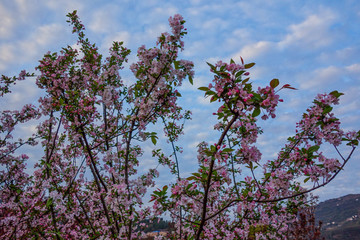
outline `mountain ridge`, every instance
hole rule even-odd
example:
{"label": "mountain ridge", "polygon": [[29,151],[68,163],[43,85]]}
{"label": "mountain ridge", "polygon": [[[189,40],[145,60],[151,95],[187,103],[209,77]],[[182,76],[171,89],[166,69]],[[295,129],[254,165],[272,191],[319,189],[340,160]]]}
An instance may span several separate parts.
{"label": "mountain ridge", "polygon": [[316,222],[321,221],[322,225],[321,231],[323,236],[327,240],[338,240],[342,239],[353,240],[360,240],[360,194],[350,194],[338,198],[330,199],[320,203],[316,206],[315,211]]}

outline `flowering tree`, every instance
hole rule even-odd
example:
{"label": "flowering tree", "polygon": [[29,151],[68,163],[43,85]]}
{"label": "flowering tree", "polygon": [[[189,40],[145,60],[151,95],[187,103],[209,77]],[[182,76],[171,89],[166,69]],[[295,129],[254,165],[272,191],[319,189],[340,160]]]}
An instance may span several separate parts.
{"label": "flowering tree", "polygon": [[[144,235],[142,221],[156,217],[168,211],[176,224],[176,230],[168,234],[168,239],[284,239],[294,237],[292,227],[300,224],[299,213],[312,204],[313,200],[308,193],[329,183],[347,163],[358,144],[359,132],[344,132],[340,127],[340,121],[332,114],[332,108],[342,94],[336,91],[318,96],[297,125],[297,132],[280,152],[277,159],[262,163],[261,154],[255,145],[257,137],[262,131],[257,122],[260,115],[262,119],[275,118],[275,111],[279,101],[278,91],[285,88],[293,89],[288,83],[279,88],[279,81],[274,79],[264,88],[253,89],[248,70],[254,65],[234,62],[209,64],[214,76],[213,83],[200,88],[213,101],[218,101],[222,104],[215,114],[219,121],[214,127],[219,133],[219,140],[213,144],[202,142],[198,147],[199,169],[185,179],[179,172],[177,156],[179,149],[175,143],[183,132],[184,120],[190,119],[190,113],[176,103],[181,95],[177,89],[187,77],[192,84],[193,73],[193,62],[178,59],[178,53],[184,46],[182,38],[186,33],[183,19],[179,14],[169,18],[171,33],[162,33],[155,48],[140,47],[137,54],[139,61],[130,66],[136,80],[131,84],[124,83],[119,74],[130,53],[120,42],[114,42],[110,50],[110,56],[103,60],[96,46],[85,37],[84,28],[75,12],[67,14],[75,32],[78,36],[79,51],[69,46],[56,53],[47,53],[38,66],[37,86],[46,91],[46,95],[39,99],[39,107],[27,104],[19,111],[2,111],[0,118],[1,123],[0,156],[0,217],[1,237],[5,239],[141,239]],[[154,124],[161,124],[173,152],[169,157],[160,149],[153,150],[153,157],[168,168],[175,178],[175,182],[151,193],[151,204],[143,201],[148,188],[155,185],[154,179],[159,175],[156,169],[147,169],[145,174],[138,174],[144,142],[157,143],[157,133],[148,130]],[[24,172],[28,155],[18,153],[23,145],[34,145],[40,142],[44,151],[43,156],[37,163],[32,177]],[[40,122],[34,135],[25,139],[13,140],[14,127],[35,118]],[[10,92],[11,84],[33,75],[22,71],[18,77],[1,76],[1,96]],[[339,154],[340,160],[326,157],[319,149],[323,142],[333,145]],[[337,147],[344,142],[352,149],[348,156],[342,156]],[[301,187],[301,181],[313,183],[311,188]],[[249,169],[250,177],[241,173],[245,168]]]}

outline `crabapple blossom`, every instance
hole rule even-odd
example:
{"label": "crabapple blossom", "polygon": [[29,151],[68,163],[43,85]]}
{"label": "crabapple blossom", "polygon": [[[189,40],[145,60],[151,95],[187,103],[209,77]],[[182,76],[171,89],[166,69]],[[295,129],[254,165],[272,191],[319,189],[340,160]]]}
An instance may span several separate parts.
{"label": "crabapple blossom", "polygon": [[[213,102],[217,101],[221,105],[212,113],[219,119],[213,128],[219,136],[216,142],[200,142],[197,151],[198,169],[185,178],[179,169],[179,157],[183,149],[175,144],[183,133],[185,120],[190,120],[191,112],[183,109],[178,102],[181,96],[180,87],[186,78],[193,84],[194,64],[188,60],[178,59],[180,51],[184,49],[183,38],[186,34],[185,21],[179,13],[169,19],[171,33],[162,33],[152,49],[142,45],[137,52],[138,61],[129,65],[135,80],[133,84],[125,84],[120,74],[131,52],[120,42],[114,42],[109,51],[109,57],[103,58],[97,47],[86,38],[84,26],[75,12],[67,14],[74,33],[78,36],[78,48],[66,47],[57,53],[47,52],[39,62],[36,85],[46,93],[38,99],[39,107],[29,104],[19,110],[5,110],[0,113],[0,234],[2,239],[139,239],[145,238],[145,220],[154,219],[169,212],[174,223],[174,227],[164,239],[292,239],[306,233],[298,230],[304,219],[304,215],[317,200],[310,193],[332,181],[349,160],[358,144],[360,137],[359,131],[344,131],[332,111],[342,94],[336,91],[318,95],[296,126],[296,134],[290,138],[274,160],[264,160],[257,144],[258,136],[263,133],[258,121],[276,118],[276,110],[281,99],[278,92],[283,89],[294,89],[288,83],[279,88],[279,79],[273,79],[266,87],[255,87],[250,80],[250,69],[255,63],[237,63],[232,59],[229,64],[221,61],[214,64],[208,63],[214,76],[212,82],[199,89]],[[151,156],[168,169],[175,177],[168,185],[158,186],[155,179],[160,176],[157,168],[145,169],[143,162],[146,146],[157,143],[159,134],[165,135],[171,154],[156,146]],[[11,85],[34,75],[22,70],[18,77],[1,76],[0,97],[11,92]],[[14,139],[14,132],[19,126],[31,120],[38,120],[37,133],[22,139]],[[24,146],[33,146],[40,143],[43,151],[40,159],[32,159],[22,151]],[[328,157],[321,146],[325,143],[332,145],[339,153],[340,158]],[[35,169],[30,175],[26,170],[26,163],[31,160],[36,161]],[[351,149],[347,156],[341,155],[338,147],[344,143]],[[154,124],[163,126],[163,132],[151,132]],[[149,188],[157,186],[157,190],[152,191],[149,202],[145,201]],[[310,224],[308,233],[317,235],[317,230]]]}

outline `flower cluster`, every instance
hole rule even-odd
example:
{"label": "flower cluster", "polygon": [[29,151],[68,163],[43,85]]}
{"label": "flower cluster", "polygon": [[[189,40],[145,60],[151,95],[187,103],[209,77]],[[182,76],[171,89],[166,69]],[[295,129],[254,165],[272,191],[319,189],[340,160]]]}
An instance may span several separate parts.
{"label": "flower cluster", "polygon": [[[217,101],[222,103],[215,114],[220,121],[213,127],[221,133],[217,143],[211,144],[204,142],[199,145],[198,151],[199,169],[186,179],[180,179],[172,185],[170,199],[158,198],[154,195],[154,201],[158,204],[156,209],[168,210],[174,218],[178,219],[177,232],[173,235],[173,239],[192,237],[199,239],[284,239],[287,235],[290,239],[289,230],[300,221],[296,214],[308,206],[305,202],[311,203],[315,200],[308,193],[329,183],[339,172],[350,158],[360,138],[360,133],[353,131],[346,133],[340,128],[340,123],[332,112],[332,105],[337,104],[341,94],[335,91],[329,94],[319,94],[314,101],[314,105],[308,109],[302,120],[297,124],[296,135],[289,138],[289,142],[280,152],[277,159],[265,163],[261,159],[261,153],[255,144],[259,135],[263,132],[257,124],[258,116],[263,112],[261,117],[264,121],[269,117],[276,118],[275,111],[281,100],[277,92],[284,88],[295,89],[287,84],[276,90],[280,81],[274,78],[267,87],[254,89],[252,84],[249,80],[249,70],[254,64],[236,64],[232,59],[229,64],[220,61],[214,65],[208,63],[214,75],[213,82],[206,87],[199,87],[209,97],[211,102]],[[335,148],[344,141],[353,148],[347,158],[329,158],[319,149],[323,142],[331,143]],[[310,181],[314,184],[306,189],[299,181]],[[244,177],[245,171],[251,174]],[[263,174],[261,178],[261,168]]]}
{"label": "flower cluster", "polygon": [[[298,226],[303,223],[302,215],[315,200],[308,193],[329,183],[348,162],[360,140],[360,131],[342,131],[339,121],[332,112],[342,93],[319,94],[296,127],[296,133],[281,150],[276,158],[265,162],[256,142],[262,130],[258,125],[259,119],[276,118],[275,110],[281,100],[277,92],[283,88],[294,89],[286,83],[279,90],[279,79],[273,79],[266,87],[254,87],[250,79],[250,69],[255,63],[245,64],[241,57],[241,64],[232,60],[228,63],[220,61],[213,65],[208,63],[214,76],[208,87],[199,87],[212,102],[219,101],[220,107],[213,113],[219,119],[214,128],[220,137],[213,143],[203,142],[198,145],[198,169],[184,177],[179,168],[181,147],[174,144],[183,132],[185,120],[190,119],[191,113],[183,109],[178,103],[181,94],[179,88],[187,77],[192,84],[194,75],[192,61],[178,59],[179,52],[184,48],[183,36],[187,33],[182,16],[178,15],[168,18],[172,33],[162,33],[154,48],[140,47],[137,52],[138,60],[129,67],[134,75],[134,84],[126,85],[119,74],[131,51],[120,42],[114,42],[105,61],[98,48],[85,37],[85,29],[75,11],[68,15],[69,21],[78,37],[79,51],[69,46],[56,53],[46,53],[38,67],[37,86],[47,92],[39,100],[40,106],[26,105],[19,111],[2,111],[0,118],[0,238],[6,239],[141,239],[145,237],[144,222],[169,212],[174,222],[174,229],[167,234],[166,239],[292,239],[299,236]],[[152,157],[174,174],[174,181],[161,187],[154,181],[159,175],[157,168],[149,168],[145,150],[161,141],[157,134],[164,134],[168,144],[172,150],[170,156],[160,148],[152,150]],[[31,175],[27,173],[26,164],[31,156],[20,152],[24,146],[33,146],[39,141],[44,152]],[[18,126],[31,120],[38,120],[37,132],[26,139],[14,139],[14,132]],[[344,142],[351,150],[349,154],[338,159],[326,156],[321,147],[323,143],[331,144],[340,153],[338,147]],[[11,85],[32,75],[22,70],[18,77],[1,77],[0,97],[9,92]],[[150,203],[145,202],[148,190],[153,187],[158,187],[151,194]],[[163,132],[149,131],[159,129],[153,126],[163,125]],[[314,226],[309,225],[307,229],[313,230]]]}
{"label": "flower cluster", "polygon": [[[37,68],[40,72],[36,82],[38,87],[46,91],[46,95],[39,99],[40,107],[27,105],[20,111],[5,111],[0,114],[1,138],[1,180],[0,227],[6,231],[0,231],[1,237],[5,239],[38,237],[42,238],[73,239],[104,238],[109,239],[133,239],[145,236],[138,223],[153,216],[150,207],[144,205],[144,197],[149,187],[154,187],[154,180],[159,174],[156,169],[142,170],[138,173],[144,151],[137,143],[149,140],[156,144],[157,132],[147,133],[148,124],[154,124],[160,119],[172,144],[183,131],[183,119],[189,119],[190,113],[178,106],[177,99],[182,96],[177,89],[188,76],[192,80],[194,74],[192,61],[178,59],[178,51],[184,46],[181,38],[185,35],[182,17],[178,14],[168,20],[173,34],[163,33],[156,48],[146,49],[143,45],[138,51],[139,61],[131,66],[136,80],[135,84],[126,87],[119,72],[131,51],[122,46],[123,42],[114,42],[110,50],[110,56],[103,61],[102,55],[98,53],[98,48],[85,37],[85,29],[75,12],[69,14],[69,23],[73,25],[73,32],[78,35],[79,48],[75,49],[69,46],[58,53],[46,53]],[[36,163],[33,177],[25,173],[28,157],[24,154],[17,156],[13,153],[23,145],[35,145],[35,138],[40,139],[44,152],[42,159]],[[36,135],[26,140],[12,141],[12,133],[18,124],[41,117],[47,118],[38,125]],[[10,92],[10,85],[31,75],[22,70],[19,77],[10,78],[2,77],[2,94]],[[160,150],[157,156],[166,156]]]}

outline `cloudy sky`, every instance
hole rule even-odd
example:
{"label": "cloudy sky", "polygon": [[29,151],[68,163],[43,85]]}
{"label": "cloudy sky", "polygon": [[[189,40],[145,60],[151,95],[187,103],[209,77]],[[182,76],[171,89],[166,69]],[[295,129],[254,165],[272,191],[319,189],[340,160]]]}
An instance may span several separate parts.
{"label": "cloudy sky", "polygon": [[[86,34],[99,48],[104,54],[113,40],[124,41],[125,45],[133,51],[129,61],[136,61],[136,48],[143,44],[149,47],[154,46],[157,36],[168,29],[168,17],[179,12],[184,17],[188,31],[185,41],[185,49],[180,56],[194,62],[196,74],[193,87],[186,83],[182,88],[183,95],[182,104],[193,111],[193,120],[186,125],[186,133],[180,143],[184,149],[180,166],[184,175],[196,169],[195,147],[201,140],[215,141],[219,134],[212,131],[213,120],[211,113],[216,110],[216,106],[208,103],[196,89],[201,86],[206,86],[212,80],[206,62],[215,63],[218,59],[227,61],[231,58],[238,62],[241,55],[246,62],[257,62],[251,74],[254,84],[263,86],[273,78],[279,78],[281,83],[288,83],[297,88],[297,91],[282,91],[281,95],[284,99],[278,110],[276,120],[266,122],[262,125],[266,134],[260,137],[258,145],[263,153],[263,159],[273,158],[284,144],[287,137],[294,133],[295,124],[300,118],[301,114],[311,103],[316,94],[336,90],[345,93],[335,111],[343,123],[344,129],[360,129],[360,21],[360,5],[357,0],[321,0],[317,1],[307,0],[296,1],[284,0],[257,0],[247,1],[225,0],[221,1],[185,0],[180,1],[140,0],[1,0],[0,5],[0,74],[9,75],[17,75],[23,68],[33,72],[38,60],[48,51],[59,51],[62,47],[75,44],[76,39],[66,21],[66,14],[76,9],[86,28]],[[336,180],[316,193],[324,200],[352,193],[360,193],[360,149]],[[13,94],[1,100],[1,107],[15,107],[27,102],[35,102],[41,92],[34,88],[34,79],[30,79],[17,85]],[[131,78],[129,71],[124,71],[123,78]]]}

